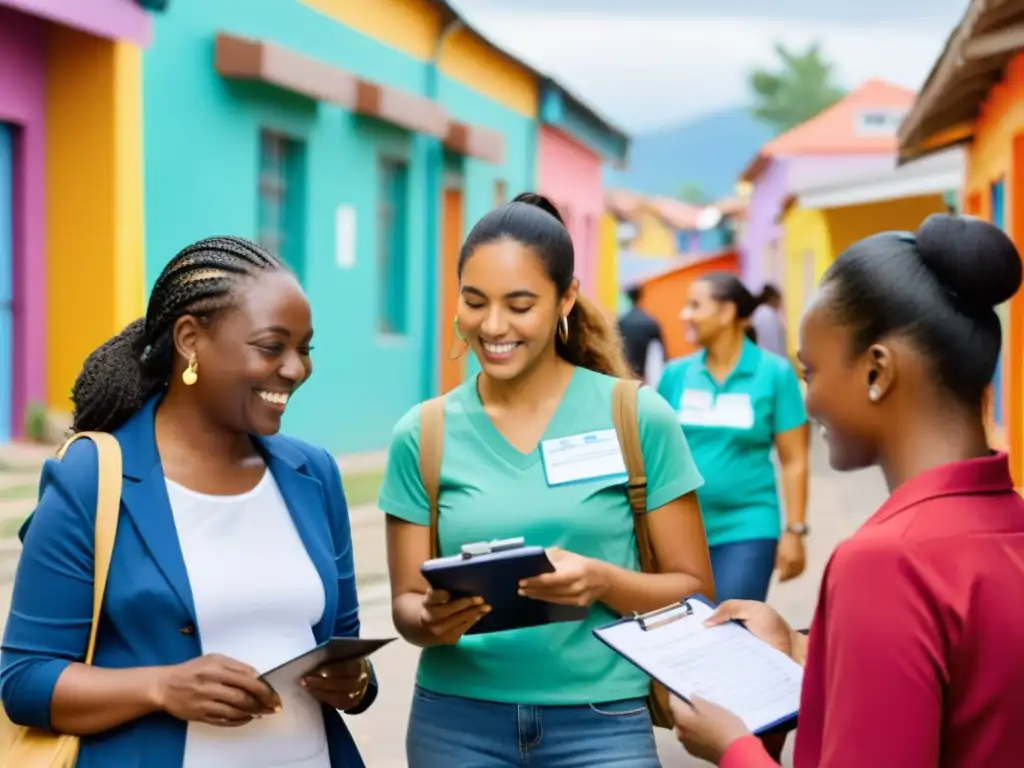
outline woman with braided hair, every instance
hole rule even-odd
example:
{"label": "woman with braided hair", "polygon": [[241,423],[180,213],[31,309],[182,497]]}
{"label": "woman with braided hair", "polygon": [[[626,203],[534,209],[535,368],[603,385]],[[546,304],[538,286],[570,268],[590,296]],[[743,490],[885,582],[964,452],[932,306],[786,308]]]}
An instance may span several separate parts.
{"label": "woman with braided hair", "polygon": [[94,666],[83,664],[92,606],[97,453],[91,441],[76,441],[60,461],[48,460],[42,474],[38,507],[22,530],[23,546],[0,661],[0,692],[7,715],[17,724],[82,736],[77,767],[143,766],[147,768],[328,768],[364,766],[356,746],[337,709],[353,715],[368,708],[378,693],[374,672],[366,660],[322,667],[291,688],[272,691],[258,675],[334,636],[357,636],[359,625],[348,514],[337,465],[326,451],[276,433],[291,395],[312,374],[310,306],[298,282],[275,256],[241,238],[217,237],[194,243],[172,259],[154,284],[146,315],[90,354],[73,388],[74,431],[109,431],[119,441],[123,456],[121,512],[100,621]]}

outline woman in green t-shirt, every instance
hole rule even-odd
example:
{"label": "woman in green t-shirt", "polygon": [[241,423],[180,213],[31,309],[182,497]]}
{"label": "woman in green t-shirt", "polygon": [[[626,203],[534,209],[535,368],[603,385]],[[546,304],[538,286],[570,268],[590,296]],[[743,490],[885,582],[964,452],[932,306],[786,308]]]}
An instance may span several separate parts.
{"label": "woman in green t-shirt", "polygon": [[534,768],[656,768],[659,764],[645,700],[649,681],[640,671],[594,638],[593,629],[635,611],[651,611],[696,592],[713,596],[710,563],[700,511],[694,491],[702,483],[672,409],[653,391],[641,390],[637,409],[648,484],[648,525],[661,574],[641,574],[623,468],[602,469],[589,460],[552,465],[549,451],[568,438],[615,440],[611,405],[614,383],[629,375],[614,331],[599,310],[578,294],[572,241],[556,209],[543,197],[527,194],[485,216],[471,231],[459,258],[460,295],[454,333],[478,358],[482,371],[445,397],[444,457],[441,465],[439,533],[441,555],[455,554],[466,542],[515,537],[546,548],[557,571],[522,583],[523,594],[534,599],[589,608],[585,620],[500,632],[463,635],[490,607],[472,598],[454,600],[430,590],[419,569],[429,557],[429,503],[420,472],[419,405],[396,426],[379,503],[386,514],[395,625],[406,640],[423,647],[407,739],[409,768],[521,766],[526,755]]}

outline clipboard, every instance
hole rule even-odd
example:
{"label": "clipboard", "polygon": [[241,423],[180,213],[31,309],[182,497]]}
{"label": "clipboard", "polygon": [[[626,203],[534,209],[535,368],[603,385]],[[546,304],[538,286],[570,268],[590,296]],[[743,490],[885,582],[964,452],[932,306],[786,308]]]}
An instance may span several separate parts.
{"label": "clipboard", "polygon": [[299,679],[323,664],[349,661],[368,656],[393,641],[396,638],[371,639],[352,637],[333,637],[309,650],[261,674],[259,679],[276,692],[298,683]]}
{"label": "clipboard", "polygon": [[797,720],[804,669],[787,656],[756,637],[736,621],[709,628],[702,623],[713,613],[715,606],[700,595],[692,595],[681,601],[644,614],[636,613],[594,630],[596,637],[685,702],[694,694],[735,711],[755,735],[792,730]]}
{"label": "clipboard", "polygon": [[462,546],[459,554],[426,561],[421,567],[421,573],[434,589],[447,591],[453,598],[481,596],[492,610],[467,631],[466,635],[490,633],[562,622],[579,621],[587,617],[587,608],[549,603],[518,595],[518,581],[555,570],[542,546],[526,546],[523,537],[471,543]]}

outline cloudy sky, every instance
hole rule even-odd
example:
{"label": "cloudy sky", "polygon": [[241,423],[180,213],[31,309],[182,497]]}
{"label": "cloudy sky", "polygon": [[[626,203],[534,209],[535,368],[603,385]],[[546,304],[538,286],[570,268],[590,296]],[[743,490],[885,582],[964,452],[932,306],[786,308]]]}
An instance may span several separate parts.
{"label": "cloudy sky", "polygon": [[746,75],[753,66],[772,63],[772,41],[801,46],[820,39],[843,85],[850,87],[875,76],[915,89],[922,84],[969,0],[705,0],[452,0],[470,22],[493,41],[555,77],[616,124],[635,132],[667,126],[715,109],[748,103]]}

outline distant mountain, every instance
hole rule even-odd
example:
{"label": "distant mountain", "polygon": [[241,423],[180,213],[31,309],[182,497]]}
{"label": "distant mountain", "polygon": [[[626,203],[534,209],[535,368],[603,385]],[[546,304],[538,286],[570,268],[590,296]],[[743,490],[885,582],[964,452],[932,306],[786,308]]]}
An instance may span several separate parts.
{"label": "distant mountain", "polygon": [[771,129],[754,119],[747,107],[737,107],[708,114],[671,128],[633,136],[628,167],[625,171],[609,171],[606,182],[609,187],[622,187],[650,194],[674,196],[684,184],[698,185],[709,199],[717,199],[733,195],[738,175],[765,142],[773,137]]}

